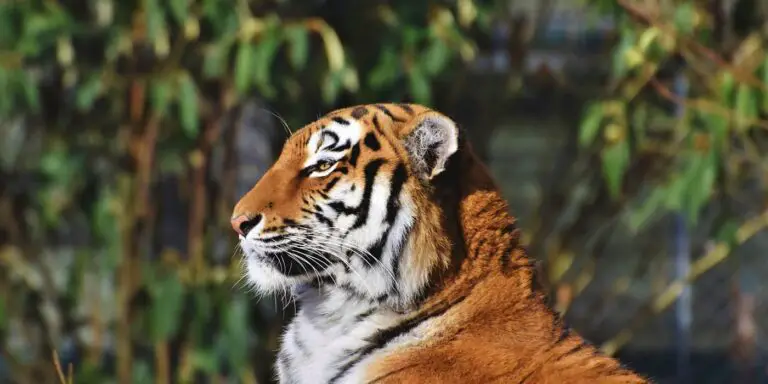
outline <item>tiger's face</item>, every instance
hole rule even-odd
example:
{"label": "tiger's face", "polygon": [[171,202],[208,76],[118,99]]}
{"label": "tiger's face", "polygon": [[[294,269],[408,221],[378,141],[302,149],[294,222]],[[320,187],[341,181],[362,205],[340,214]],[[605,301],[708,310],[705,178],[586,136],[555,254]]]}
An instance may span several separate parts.
{"label": "tiger's face", "polygon": [[433,239],[433,244],[419,244],[421,238],[439,233],[439,211],[430,200],[429,180],[442,171],[449,156],[457,150],[458,134],[454,123],[444,116],[417,105],[395,104],[378,104],[335,111],[295,132],[287,141],[277,161],[235,206],[231,224],[237,233],[244,253],[247,276],[259,291],[267,293],[306,283],[331,284],[349,289],[369,298],[385,299],[392,294],[418,294],[434,265],[440,264],[440,256],[427,254],[436,252],[441,240]]}

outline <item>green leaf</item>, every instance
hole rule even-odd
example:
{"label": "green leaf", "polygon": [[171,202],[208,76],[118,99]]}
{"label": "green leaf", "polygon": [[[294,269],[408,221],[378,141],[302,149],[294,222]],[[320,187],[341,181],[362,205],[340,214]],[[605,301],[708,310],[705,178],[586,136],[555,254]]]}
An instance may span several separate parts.
{"label": "green leaf", "polygon": [[401,67],[398,54],[391,46],[388,46],[383,49],[378,61],[378,63],[371,72],[368,79],[368,83],[372,90],[379,90],[395,81],[400,73]]}
{"label": "green leaf", "polygon": [[147,36],[150,41],[154,41],[159,38],[162,32],[166,29],[165,16],[163,12],[163,8],[159,5],[158,0],[144,0],[147,32]]}
{"label": "green leaf", "polygon": [[175,334],[181,321],[180,317],[183,308],[184,296],[184,290],[182,285],[175,273],[159,273],[147,281],[150,294],[152,298],[152,305],[150,311],[150,329],[151,337],[154,342],[158,342],[165,341]]}
{"label": "green leaf", "polygon": [[701,112],[700,115],[705,126],[711,134],[713,147],[718,151],[722,150],[727,138],[728,130],[728,118],[719,113]]}
{"label": "green leaf", "polygon": [[448,63],[450,56],[450,51],[447,45],[442,40],[435,38],[421,57],[421,65],[425,73],[430,76],[434,76],[442,71]]}
{"label": "green leaf", "polygon": [[359,80],[356,69],[351,66],[345,66],[341,71],[342,84],[344,89],[354,93],[359,90]]}
{"label": "green leaf", "polygon": [[213,300],[209,290],[197,288],[193,293],[192,297],[193,297],[195,312],[192,318],[192,323],[190,328],[193,342],[198,344],[205,342],[204,334],[209,324],[209,320],[214,313]]}
{"label": "green leaf", "polygon": [[198,94],[196,86],[193,79],[188,75],[186,75],[181,77],[179,85],[179,103],[180,119],[181,125],[185,133],[188,137],[193,138],[197,136],[199,129],[198,100]]}
{"label": "green leaf", "polygon": [[416,102],[423,104],[429,104],[431,96],[430,85],[428,80],[422,72],[414,68],[408,74],[410,94]]}
{"label": "green leaf", "polygon": [[630,158],[629,144],[625,139],[609,145],[602,150],[602,165],[603,173],[610,195],[615,198],[620,195],[623,177],[628,167]]}
{"label": "green leaf", "polygon": [[154,110],[159,116],[164,117],[172,100],[172,90],[171,85],[164,77],[153,81],[150,92],[151,105]]}
{"label": "green leaf", "polygon": [[22,71],[20,78],[21,84],[27,105],[30,110],[34,112],[39,111],[40,107],[38,88],[34,81],[31,74]]}
{"label": "green leaf", "polygon": [[622,27],[620,34],[620,39],[618,44],[614,51],[612,62],[612,74],[614,79],[619,79],[625,76],[629,69],[627,61],[627,52],[635,48],[636,37],[635,32],[629,27]]}
{"label": "green leaf", "polygon": [[271,66],[280,43],[280,38],[274,29],[264,34],[261,41],[256,46],[253,52],[254,57],[253,61],[254,65],[253,69],[255,82],[264,97],[271,98],[275,92],[270,82],[270,72]]}
{"label": "green leaf", "polygon": [[5,331],[7,324],[6,300],[4,296],[0,296],[0,334],[1,334]]}
{"label": "green leaf", "polygon": [[587,147],[593,143],[600,131],[602,119],[603,121],[604,112],[602,103],[594,102],[587,106],[585,115],[583,118],[579,128],[579,145],[582,147]]}
{"label": "green leaf", "polygon": [[93,209],[92,227],[94,230],[94,234],[99,245],[103,244],[105,255],[98,263],[102,270],[109,273],[115,270],[119,264],[122,253],[122,237],[119,226],[113,225],[121,219],[115,208],[120,206],[120,202],[114,190],[109,186],[103,186],[98,196]]}
{"label": "green leaf", "polygon": [[[209,79],[218,78],[226,72],[228,63],[230,46],[232,44],[228,41],[219,41],[207,49],[207,53],[204,58],[203,69],[203,73],[204,77]],[[238,50],[238,61],[241,54]],[[235,71],[237,77],[237,68],[236,66]],[[248,71],[251,68],[247,68]]]}
{"label": "green leaf", "polygon": [[733,92],[735,85],[735,80],[732,74],[728,71],[725,71],[720,74],[719,79],[719,92],[720,102],[729,108],[732,104],[732,99]]}
{"label": "green leaf", "polygon": [[192,352],[190,357],[191,361],[191,365],[196,369],[200,370],[208,375],[212,375],[218,372],[218,367],[219,363],[217,355],[215,351],[207,350],[203,350],[197,349]]}
{"label": "green leaf", "polygon": [[[762,68],[762,83],[768,85],[768,54],[766,54],[766,57],[763,63]],[[763,100],[762,108],[764,113],[768,114],[768,92],[762,92]]]}
{"label": "green leaf", "polygon": [[678,32],[682,34],[689,34],[693,32],[694,26],[695,8],[693,2],[684,2],[675,7],[674,18],[674,24]]}
{"label": "green leaf", "polygon": [[153,382],[154,380],[150,366],[146,361],[142,360],[134,359],[132,367],[132,377],[131,379],[134,384],[144,384]]}
{"label": "green leaf", "polygon": [[740,84],[737,89],[736,102],[736,111],[735,122],[736,128],[743,131],[748,128],[758,115],[757,97],[755,92],[748,84]]}
{"label": "green leaf", "polygon": [[731,246],[737,244],[737,234],[740,226],[738,222],[732,221],[727,221],[718,231],[715,237],[717,241],[722,242]]}
{"label": "green leaf", "polygon": [[170,10],[172,15],[178,24],[183,26],[188,18],[189,8],[189,0],[170,0],[169,3]]}
{"label": "green leaf", "polygon": [[715,180],[716,168],[714,153],[703,154],[701,153],[694,153],[689,161],[689,169],[685,176],[687,186],[685,196],[682,202],[685,213],[689,224],[693,225],[697,222],[699,213],[701,209],[709,200],[712,194]]}
{"label": "green leaf", "polygon": [[628,227],[633,233],[637,233],[663,206],[667,190],[663,187],[655,187],[639,207],[631,210],[628,216]]}
{"label": "green leaf", "polygon": [[665,201],[665,207],[669,210],[677,212],[681,211],[683,208],[683,203],[685,199],[685,194],[687,190],[687,182],[684,176],[678,174],[674,176],[673,181],[669,184]]}
{"label": "green leaf", "polygon": [[247,301],[243,296],[239,295],[234,297],[225,311],[223,322],[225,329],[227,352],[231,366],[236,367],[244,366],[247,362],[248,340],[248,320]]}
{"label": "green leaf", "polygon": [[79,87],[76,94],[76,108],[81,111],[86,111],[90,109],[95,101],[101,95],[103,83],[99,74],[90,74]]}
{"label": "green leaf", "polygon": [[341,89],[342,83],[342,73],[339,72],[335,73],[328,73],[325,77],[321,86],[322,99],[326,104],[330,104],[334,102],[338,96]]}
{"label": "green leaf", "polygon": [[0,92],[4,92],[0,96],[0,116],[8,116],[13,109],[13,98],[9,87],[10,81],[10,73],[0,66]]}
{"label": "green leaf", "polygon": [[309,47],[309,34],[305,27],[299,26],[290,26],[285,29],[284,34],[289,46],[288,55],[289,53],[289,60],[294,69],[301,70],[305,68],[308,59]]}
{"label": "green leaf", "polygon": [[66,174],[68,161],[68,153],[65,146],[60,145],[56,145],[47,150],[40,159],[39,165],[39,169],[43,175],[52,178],[56,177],[58,175]]}
{"label": "green leaf", "polygon": [[247,42],[241,42],[238,48],[235,60],[234,76],[235,78],[235,89],[241,94],[247,93],[252,83],[253,77],[253,61],[255,57],[253,45]]}
{"label": "green leaf", "polygon": [[18,38],[13,21],[15,17],[14,7],[12,4],[4,3],[0,5],[0,46],[5,47],[12,46]]}

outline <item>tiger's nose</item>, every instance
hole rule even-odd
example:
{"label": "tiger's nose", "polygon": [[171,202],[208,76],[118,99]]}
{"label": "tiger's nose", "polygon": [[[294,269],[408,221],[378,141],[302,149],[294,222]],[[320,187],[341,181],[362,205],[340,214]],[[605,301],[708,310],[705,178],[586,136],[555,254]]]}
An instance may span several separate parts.
{"label": "tiger's nose", "polygon": [[236,233],[242,236],[246,236],[253,228],[257,226],[262,219],[262,215],[258,214],[252,217],[243,214],[231,219],[231,224]]}

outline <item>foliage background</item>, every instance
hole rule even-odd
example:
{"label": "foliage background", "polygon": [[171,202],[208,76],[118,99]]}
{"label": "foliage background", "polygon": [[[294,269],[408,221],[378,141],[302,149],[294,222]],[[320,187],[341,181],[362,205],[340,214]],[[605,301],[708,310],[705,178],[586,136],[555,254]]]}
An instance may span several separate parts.
{"label": "foliage background", "polygon": [[[52,350],[78,382],[269,382],[279,331],[292,312],[276,299],[257,301],[240,282],[240,265],[227,222],[233,205],[269,165],[290,129],[297,128],[335,107],[385,100],[422,102],[448,114],[467,127],[472,140],[511,197],[524,185],[537,184],[534,210],[517,203],[533,255],[544,260],[554,307],[607,352],[663,382],[756,382],[767,379],[762,337],[768,317],[759,309],[767,290],[760,280],[762,247],[753,247],[742,256],[736,253],[763,234],[768,221],[765,202],[768,113],[768,4],[757,0],[428,1],[278,0],[117,0],[63,1],[38,0],[0,2],[0,347],[0,380],[21,383],[57,382]],[[537,159],[514,156],[521,116],[557,145],[540,178],[516,178],[513,173]],[[715,292],[731,292],[726,307],[705,306],[726,321],[717,331],[726,344],[705,343],[718,358],[704,363],[692,355],[701,345],[692,307]],[[578,9],[580,27],[558,29],[558,8]],[[673,341],[651,347],[633,341],[654,339],[659,328]],[[563,129],[546,131],[543,120],[556,115]],[[550,58],[541,66],[541,52],[565,56],[567,65]],[[696,283],[720,269],[728,279]],[[671,374],[659,360],[676,361]]]}

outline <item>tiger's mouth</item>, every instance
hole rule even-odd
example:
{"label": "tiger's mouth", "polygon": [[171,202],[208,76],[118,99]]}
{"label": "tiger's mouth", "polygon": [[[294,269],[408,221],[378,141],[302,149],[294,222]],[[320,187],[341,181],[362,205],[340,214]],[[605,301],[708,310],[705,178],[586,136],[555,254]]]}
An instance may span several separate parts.
{"label": "tiger's mouth", "polygon": [[337,258],[339,250],[335,249],[328,241],[312,233],[287,231],[282,233],[265,237],[248,236],[241,237],[240,244],[244,253],[246,269],[251,281],[268,291],[287,286],[308,282],[331,274],[333,269],[343,262]]}
{"label": "tiger's mouth", "polygon": [[298,247],[294,247],[285,250],[267,251],[257,256],[263,263],[267,264],[283,275],[290,277],[311,276],[321,276],[333,265],[328,261],[331,255],[320,254],[309,257],[306,251]]}

